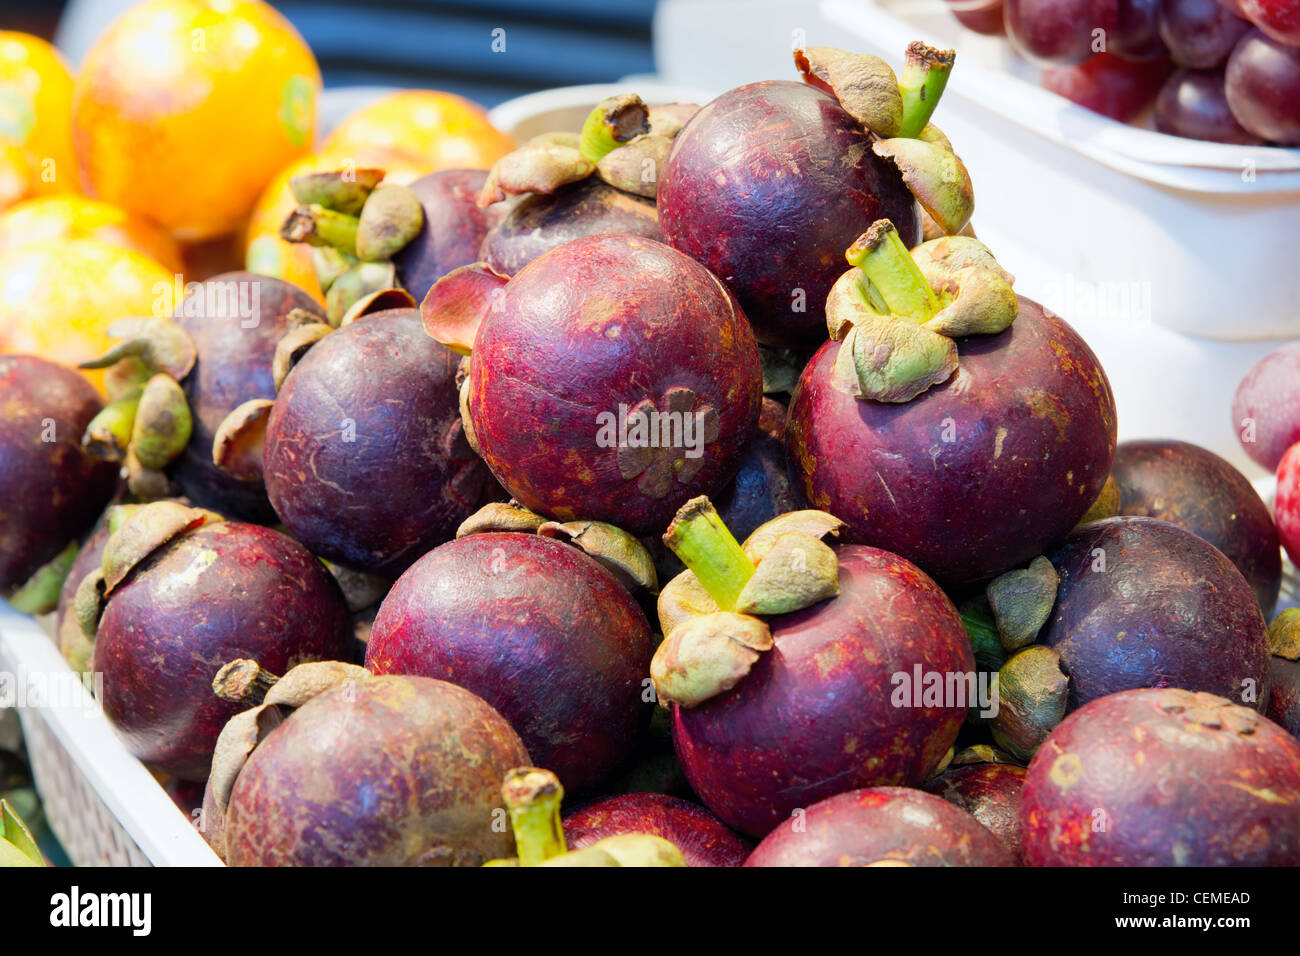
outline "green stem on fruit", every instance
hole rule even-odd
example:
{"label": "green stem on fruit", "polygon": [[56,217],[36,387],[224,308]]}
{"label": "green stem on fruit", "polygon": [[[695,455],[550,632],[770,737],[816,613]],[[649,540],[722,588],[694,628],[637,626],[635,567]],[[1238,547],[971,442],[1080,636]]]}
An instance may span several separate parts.
{"label": "green stem on fruit", "polygon": [[236,659],[222,666],[212,681],[212,689],[217,696],[224,700],[254,706],[262,703],[266,695],[280,678],[260,666],[254,659]]}
{"label": "green stem on fruit", "polygon": [[899,85],[903,103],[902,122],[897,136],[912,138],[917,137],[926,126],[945,89],[955,58],[954,50],[943,51],[930,47],[919,41],[915,41],[907,47],[904,65],[899,78]]}
{"label": "green stem on fruit", "polygon": [[502,794],[508,809],[515,837],[517,858],[520,866],[534,866],[565,853],[567,849],[562,829],[560,809],[564,791],[557,777],[549,771],[525,766],[507,773],[502,789]]}
{"label": "green stem on fruit", "polygon": [[280,234],[284,240],[296,243],[306,243],[313,246],[330,246],[350,256],[357,256],[356,241],[360,218],[331,210],[319,205],[297,206],[281,226]]}
{"label": "green stem on fruit", "polygon": [[109,461],[120,462],[124,460],[131,441],[136,417],[144,389],[138,388],[111,402],[99,411],[89,423],[82,439],[83,449],[93,457]]}
{"label": "green stem on fruit", "polygon": [[899,236],[893,223],[886,218],[873,223],[869,229],[852,244],[846,253],[847,261],[862,271],[892,314],[919,324],[926,322],[939,311],[939,302],[929,283]]}
{"label": "green stem on fruit", "polygon": [[722,611],[735,611],[738,598],[745,585],[754,574],[756,568],[722,520],[710,500],[703,495],[689,501],[678,511],[663,538],[664,542],[693,573]]}
{"label": "green stem on fruit", "polygon": [[597,163],[610,152],[639,135],[649,132],[649,110],[636,94],[625,94],[607,98],[599,103],[585,119],[579,138],[579,153],[592,163]]}

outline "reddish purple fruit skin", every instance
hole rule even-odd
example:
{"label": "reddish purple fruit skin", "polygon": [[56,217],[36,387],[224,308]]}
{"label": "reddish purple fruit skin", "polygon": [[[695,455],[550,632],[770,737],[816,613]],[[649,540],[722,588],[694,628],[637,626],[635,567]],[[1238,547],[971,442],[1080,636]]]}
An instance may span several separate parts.
{"label": "reddish purple fruit skin", "polygon": [[658,193],[660,224],[666,242],[707,266],[736,295],[760,342],[780,346],[813,346],[826,338],[824,304],[831,287],[845,269],[844,250],[878,218],[891,219],[909,248],[921,240],[920,209],[893,164],[871,152],[869,136],[828,93],[798,82],[774,81],[746,85],[723,94],[697,112],[676,137],[662,173]]}
{"label": "reddish purple fruit skin", "polygon": [[938,797],[914,789],[884,786],[850,791],[822,801],[768,834],[745,863],[747,867],[834,866],[864,866],[883,861],[898,861],[914,867],[958,866],[1015,866],[1015,859],[999,839],[968,813]]}
{"label": "reddish purple fruit skin", "polygon": [[367,648],[366,665],[375,674],[411,674],[454,682],[481,696],[512,724],[537,764],[553,771],[572,792],[607,775],[628,755],[650,714],[643,687],[652,652],[650,627],[636,602],[610,572],[572,545],[534,535],[486,532],[454,540],[426,554],[397,581],[379,609]]}
{"label": "reddish purple fruit skin", "polygon": [[1163,58],[1168,55],[1168,50],[1159,34],[1159,0],[1118,0],[1116,28],[1108,38],[1107,51],[1123,59],[1133,61],[1144,61]]}
{"label": "reddish purple fruit skin", "polygon": [[951,769],[927,782],[924,789],[966,811],[998,837],[1016,860],[1019,860],[1021,843],[1019,813],[1021,793],[1026,772],[1025,768],[1003,764],[979,764]]}
{"label": "reddish purple fruit skin", "polygon": [[[195,367],[182,382],[193,417],[192,438],[171,473],[195,506],[213,509],[229,517],[269,524],[276,519],[262,483],[240,481],[218,468],[211,457],[216,430],[232,409],[252,399],[274,399],[276,395],[272,367],[276,345],[287,330],[286,316],[295,307],[323,317],[321,306],[301,289],[280,279],[244,272],[231,272],[213,277],[187,296],[177,311],[177,322],[195,342],[198,358]],[[257,314],[249,318],[234,307],[257,302]]]}
{"label": "reddish purple fruit skin", "polygon": [[1022,795],[1021,814],[1024,862],[1033,866],[1145,866],[1300,865],[1300,744],[1276,725],[1240,707],[1225,707],[1222,698],[1173,689],[1145,689],[1122,692],[1095,701],[1063,720],[1042,745],[1030,764]]}
{"label": "reddish purple fruit skin", "polygon": [[1154,115],[1156,129],[1163,133],[1196,139],[1242,145],[1262,144],[1262,140],[1244,129],[1232,114],[1226,98],[1224,75],[1221,70],[1191,70],[1183,69],[1172,75],[1162,88],[1155,102]]}
{"label": "reddish purple fruit skin", "polygon": [[223,726],[242,706],[216,698],[210,685],[218,669],[231,659],[250,658],[277,675],[301,662],[341,658],[352,635],[346,605],[332,577],[312,554],[287,536],[260,526],[232,522],[205,525],[152,555],[110,594],[95,640],[94,669],[104,675],[100,704],[131,752],[142,761],[185,780],[203,780],[208,772],[215,743]]}
{"label": "reddish purple fruit skin", "polygon": [[1300,342],[1292,342],[1281,346],[1258,361],[1250,368],[1239,384],[1234,396],[1232,415],[1232,426],[1245,453],[1253,460],[1271,472],[1275,471],[1286,451],[1300,439]]}
{"label": "reddish purple fruit skin", "polygon": [[389,310],[366,316],[318,342],[294,367],[278,396],[268,422],[262,468],[271,503],[291,534],[316,554],[349,567],[395,577],[433,546],[449,539],[479,500],[487,474],[464,437],[454,379],[460,357],[429,337],[416,310]]}
{"label": "reddish purple fruit skin", "polygon": [[951,11],[956,19],[967,28],[984,35],[1000,36],[1005,34],[1003,0],[985,0],[977,5],[973,5],[967,0],[949,0],[955,3]]}
{"label": "reddish purple fruit skin", "polygon": [[1120,514],[1148,517],[1174,524],[1208,541],[1232,561],[1254,590],[1264,616],[1270,619],[1279,593],[1282,571],[1280,545],[1276,529],[1267,507],[1247,478],[1229,463],[1206,449],[1183,441],[1129,441],[1119,445],[1111,471],[1120,489]]}
{"label": "reddish purple fruit skin", "polygon": [[661,240],[658,212],[654,201],[618,190],[593,177],[561,188],[551,195],[526,195],[509,208],[499,222],[487,231],[477,256],[502,274],[513,275],[542,254],[574,239],[587,236],[619,234]]}
{"label": "reddish purple fruit skin", "polygon": [[582,849],[608,837],[632,833],[650,834],[668,840],[680,849],[689,867],[740,867],[750,853],[751,845],[728,828],[709,812],[696,804],[661,793],[636,792],[618,795],[588,806],[564,818],[563,827],[566,844],[570,850]]}
{"label": "reddish purple fruit skin", "polygon": [[1007,35],[1018,52],[1039,65],[1071,65],[1080,63],[1094,53],[1094,30],[1103,30],[1103,37],[1113,32],[1119,24],[1119,0],[1004,0],[1004,19]]}
{"label": "reddish purple fruit skin", "polygon": [[1268,717],[1295,737],[1300,738],[1300,662],[1288,660],[1274,655],[1270,660],[1271,691],[1268,704],[1265,712]]}
{"label": "reddish purple fruit skin", "polygon": [[1029,561],[1069,531],[1096,498],[1107,477],[1116,444],[1115,405],[1109,382],[1091,350],[1066,322],[1035,303],[1021,297],[1019,315],[1009,331],[959,340],[960,368],[950,380],[901,405],[860,400],[833,387],[830,374],[840,343],[828,341],[807,366],[792,398],[786,436],[791,466],[813,508],[825,509],[848,523],[852,539],[904,555],[946,585],[979,581]]}
{"label": "reddish purple fruit skin", "polygon": [[0,515],[0,590],[19,585],[89,529],[112,495],[117,480],[118,466],[97,461],[82,452],[81,439],[86,427],[103,405],[99,395],[79,373],[31,355],[0,356]]}
{"label": "reddish purple fruit skin", "polygon": [[[471,355],[468,406],[480,453],[502,485],[528,508],[561,520],[590,519],[609,521],[636,534],[661,533],[682,503],[720,487],[735,471],[758,420],[761,398],[761,365],[751,330],[736,302],[717,279],[695,261],[656,241],[626,236],[594,236],[574,240],[538,258],[507,283],[500,305],[489,312],[478,332]],[[702,458],[686,459],[682,448],[663,448],[643,472],[625,478],[620,469],[620,448],[601,427],[603,415],[613,420],[647,400],[664,412],[669,389],[691,389],[696,413],[712,407],[718,418],[718,437],[703,446]],[[641,484],[662,467],[667,471],[666,485],[644,489]],[[678,466],[704,462],[685,482]]]}
{"label": "reddish purple fruit skin", "polygon": [[488,216],[477,204],[477,198],[487,177],[486,170],[453,169],[435,172],[415,180],[406,187],[413,191],[423,206],[424,224],[414,239],[392,258],[401,284],[419,303],[425,297],[433,284],[448,272],[477,260],[479,247],[488,231]]}
{"label": "reddish purple fruit skin", "polygon": [[506,721],[480,698],[452,684],[424,678],[391,676],[332,689],[307,702],[259,744],[240,773],[233,788],[225,828],[227,860],[232,866],[473,866],[513,855],[513,840],[508,828],[494,825],[502,812],[501,783],[508,770],[531,763],[528,753]]}
{"label": "reddish purple fruit skin", "polygon": [[[1116,517],[1089,524],[1071,535],[1049,556],[1060,578],[1055,608],[1038,639],[1059,653],[1063,669],[1070,677],[1070,705],[1073,709],[1109,694],[1142,687],[1176,687],[1211,692],[1258,709],[1267,701],[1269,656],[1264,619],[1253,591],[1234,565],[1221,552],[1189,531],[1149,517]],[[1104,555],[1105,571],[1099,569],[1098,548]]]}
{"label": "reddish purple fruit skin", "polygon": [[1226,70],[1226,96],[1233,113],[1244,128],[1264,139],[1286,146],[1300,145],[1300,48],[1285,45],[1253,29],[1233,49]]}
{"label": "reddish purple fruit skin", "polygon": [[776,647],[763,655],[736,688],[691,709],[673,707],[674,744],[686,777],[705,805],[731,827],[761,837],[797,809],[856,786],[918,785],[926,779],[955,739],[966,714],[966,706],[909,706],[894,706],[895,674],[912,675],[917,664],[926,672],[966,674],[975,668],[969,640],[955,608],[934,582],[911,563],[879,549],[851,545],[838,547],[840,595],[799,612],[768,619]]}

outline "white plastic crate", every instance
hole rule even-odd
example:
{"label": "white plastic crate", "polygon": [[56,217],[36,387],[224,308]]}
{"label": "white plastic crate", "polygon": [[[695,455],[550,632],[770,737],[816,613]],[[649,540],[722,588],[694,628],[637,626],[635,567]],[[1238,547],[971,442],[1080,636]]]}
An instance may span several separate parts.
{"label": "white plastic crate", "polygon": [[[0,601],[0,673],[11,679],[34,780],[50,826],[70,858],[77,866],[221,866],[219,859],[149,771],[126,750],[91,695],[81,685],[48,634],[36,622]],[[27,706],[28,694],[39,684],[58,691],[35,707]]]}

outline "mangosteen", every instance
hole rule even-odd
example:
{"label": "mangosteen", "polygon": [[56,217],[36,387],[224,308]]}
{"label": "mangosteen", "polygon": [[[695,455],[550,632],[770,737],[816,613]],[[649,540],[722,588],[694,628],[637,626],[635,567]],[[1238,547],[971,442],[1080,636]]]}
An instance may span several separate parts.
{"label": "mangosteen", "polygon": [[618,234],[661,240],[655,201],[661,169],[674,137],[698,107],[686,104],[647,106],[633,93],[606,98],[589,114],[580,133],[554,132],[537,136],[497,162],[483,187],[479,202],[491,210],[508,205],[483,240],[478,256],[490,269],[512,276],[542,253],[579,237]]}
{"label": "mangosteen", "polygon": [[425,334],[415,309],[390,309],[364,315],[334,332],[317,322],[317,338],[290,369],[274,402],[251,403],[234,411],[220,431],[212,453],[226,468],[261,476],[273,508],[290,533],[320,557],[354,569],[394,578],[432,547],[447,540],[478,503],[486,485],[487,472],[469,445],[459,416],[455,377],[460,358]]}
{"label": "mangosteen", "polygon": [[249,660],[237,660],[222,669],[212,687],[228,698],[257,705],[238,714],[223,728],[204,798],[202,831],[219,855],[231,866],[475,866],[513,851],[512,835],[496,819],[504,812],[499,783],[510,768],[529,762],[525,749],[505,719],[479,697],[453,684],[416,676],[374,676],[362,668],[337,662],[304,663],[278,679]]}
{"label": "mangosteen", "polygon": [[772,81],[749,84],[721,95],[696,113],[677,136],[667,159],[657,197],[664,241],[708,266],[737,296],[761,343],[780,346],[814,346],[825,338],[824,302],[840,272],[835,256],[874,221],[885,217],[894,222],[909,249],[923,237],[922,207],[944,234],[958,234],[966,225],[974,208],[969,176],[942,133],[929,122],[953,64],[955,54],[912,43],[900,79],[882,59],[823,47],[798,48],[793,56],[805,83]]}
{"label": "mangosteen", "polygon": [[745,862],[746,867],[822,866],[992,866],[1016,866],[1013,856],[1000,840],[969,813],[940,798],[918,790],[901,787],[880,786],[845,792],[813,804],[768,834]]}
{"label": "mangosteen", "polygon": [[1020,857],[1020,827],[1019,812],[1022,789],[1026,772],[1023,767],[1005,764],[984,763],[954,767],[926,782],[924,789],[966,811],[999,838],[1017,861]]}
{"label": "mangosteen", "polygon": [[696,499],[680,511],[664,539],[690,569],[664,587],[659,600],[660,625],[666,637],[652,661],[651,672],[659,702],[670,707],[676,749],[685,775],[703,803],[727,825],[757,837],[765,834],[795,811],[851,787],[920,784],[933,773],[954,743],[973,698],[974,663],[962,619],[939,587],[911,562],[879,549],[856,545],[829,546],[819,539],[843,526],[835,517],[816,511],[792,512],[765,524],[739,546],[706,499]]}
{"label": "mangosteen", "polygon": [[1148,517],[1174,524],[1208,541],[1232,561],[1254,590],[1264,616],[1271,616],[1280,590],[1282,572],[1280,542],[1269,510],[1248,479],[1226,460],[1201,447],[1182,441],[1128,441],[1118,446],[1111,472],[1119,488],[1121,514]]}
{"label": "mangosteen", "polygon": [[82,434],[104,405],[94,387],[74,371],[33,356],[7,355],[0,357],[0,501],[0,590],[18,609],[39,614],[54,608],[62,581],[77,552],[79,538],[87,532],[112,495],[117,484],[118,468],[86,454],[81,445]]}
{"label": "mangosteen", "polygon": [[1058,726],[1030,764],[1023,788],[1020,814],[1024,863],[1033,866],[1300,866],[1300,742],[1255,711],[1212,694],[1172,688],[1146,688],[1112,694],[1088,703]]}
{"label": "mangosteen", "polygon": [[[411,674],[454,682],[481,696],[511,722],[534,759],[552,769],[570,790],[579,790],[605,777],[627,759],[650,715],[650,699],[644,686],[652,649],[650,627],[638,604],[611,571],[578,548],[538,534],[486,531],[457,538],[430,551],[399,578],[379,608],[366,649],[366,666],[376,674]],[[594,529],[587,524],[569,530],[580,542],[617,529]],[[641,552],[641,568],[654,577],[649,556]],[[566,533],[537,519],[544,533]],[[623,545],[640,550],[632,536],[622,535]]]}
{"label": "mangosteen", "polygon": [[1287,608],[1268,627],[1268,637],[1271,654],[1270,663],[1270,675],[1271,691],[1264,714],[1296,737],[1300,739],[1300,608]]}
{"label": "mangosteen", "polygon": [[1116,443],[1115,400],[1095,355],[1071,327],[1049,310],[1014,293],[1011,278],[979,241],[961,236],[931,240],[908,253],[888,222],[877,223],[847,250],[851,268],[837,283],[826,304],[831,340],[822,346],[805,369],[791,401],[786,437],[791,465],[811,506],[832,512],[848,524],[847,539],[889,550],[914,562],[947,587],[981,581],[1026,563],[1068,532],[1096,500],[1107,479]]}
{"label": "mangosteen", "polygon": [[631,833],[653,834],[667,840],[680,850],[688,867],[734,867],[742,865],[750,852],[751,845],[728,828],[709,812],[697,804],[660,793],[632,792],[598,801],[564,817],[563,830],[567,845],[573,849],[582,849],[610,836]]}
{"label": "mangosteen", "polygon": [[168,502],[155,502],[132,511],[105,543],[101,568],[82,579],[76,599],[76,615],[93,644],[93,670],[104,675],[101,706],[130,751],[145,763],[182,779],[201,780],[207,776],[217,735],[238,708],[213,696],[209,685],[224,660],[247,656],[281,672],[302,661],[336,658],[346,652],[351,633],[347,610],[337,584],[317,559],[293,539],[263,526],[225,521],[213,513]]}
{"label": "mangosteen", "polygon": [[487,178],[486,170],[453,169],[438,171],[415,180],[406,187],[419,199],[423,209],[423,222],[415,237],[392,257],[398,283],[420,302],[438,279],[455,269],[475,262],[493,216],[478,207],[477,200]]}
{"label": "mangosteen", "polygon": [[1086,525],[1071,534],[1049,556],[1060,577],[1055,607],[1039,639],[1059,654],[1062,668],[1068,673],[1070,709],[1116,692],[1145,687],[1174,687],[1217,694],[1259,710],[1267,704],[1269,655],[1265,623],[1254,592],[1231,561],[1202,538],[1173,525],[1150,518],[1121,516]]}
{"label": "mangosteen", "polygon": [[581,518],[610,522],[638,535],[662,528],[686,499],[721,486],[734,472],[759,419],[762,371],[751,331],[734,299],[704,267],[659,242],[627,236],[591,236],[571,241],[539,257],[508,281],[490,270],[471,265],[439,281],[422,304],[426,330],[448,346],[471,354],[462,393],[471,442],[504,487],[528,509],[564,521]]}

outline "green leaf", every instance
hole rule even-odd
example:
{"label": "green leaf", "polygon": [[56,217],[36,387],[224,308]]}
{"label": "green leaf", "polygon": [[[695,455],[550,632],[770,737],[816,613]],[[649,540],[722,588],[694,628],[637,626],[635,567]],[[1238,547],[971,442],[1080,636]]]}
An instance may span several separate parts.
{"label": "green leaf", "polygon": [[8,802],[0,799],[0,867],[37,866],[44,866],[44,859],[29,830],[13,811]]}

